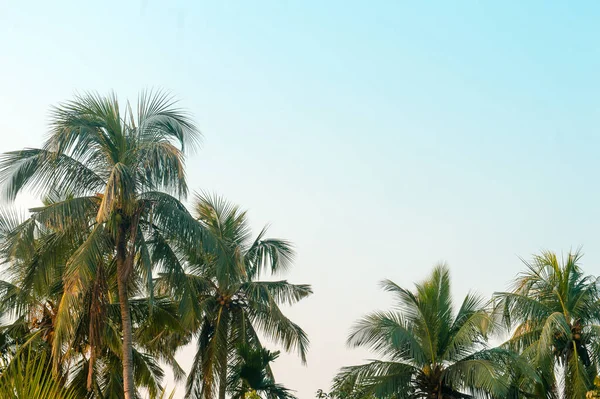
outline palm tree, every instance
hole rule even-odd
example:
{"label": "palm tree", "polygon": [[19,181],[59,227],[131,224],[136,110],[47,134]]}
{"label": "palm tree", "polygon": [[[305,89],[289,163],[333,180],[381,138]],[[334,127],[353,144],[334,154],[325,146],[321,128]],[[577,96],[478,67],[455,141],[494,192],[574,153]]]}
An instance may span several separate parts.
{"label": "palm tree", "polygon": [[356,393],[357,397],[367,397],[372,394],[379,398],[414,398],[453,399],[479,397],[504,397],[507,390],[504,362],[508,355],[505,351],[497,349],[486,349],[485,344],[492,322],[485,308],[486,303],[481,297],[471,294],[467,295],[459,309],[455,313],[450,292],[450,275],[446,266],[438,265],[425,283],[417,284],[414,292],[405,289],[388,280],[382,282],[383,289],[395,295],[394,310],[374,312],[359,320],[354,326],[348,340],[349,346],[369,348],[381,356],[383,360],[375,360],[365,364],[343,368],[334,381],[334,390],[343,390]]}
{"label": "palm tree", "polygon": [[[186,114],[175,108],[173,100],[164,93],[149,93],[140,95],[136,114],[129,104],[122,110],[115,95],[104,97],[94,94],[78,96],[73,100],[60,105],[53,110],[50,135],[41,149],[27,149],[3,154],[0,159],[0,181],[3,185],[5,197],[12,200],[24,189],[30,189],[45,196],[54,192],[67,199],[34,211],[38,223],[52,222],[65,225],[88,220],[90,215],[94,216],[93,222],[85,227],[85,239],[68,260],[64,274],[65,293],[58,307],[56,334],[59,339],[72,333],[70,309],[77,305],[83,288],[92,284],[97,265],[106,261],[107,253],[114,257],[116,271],[122,331],[123,390],[126,399],[133,399],[134,395],[132,324],[129,303],[129,290],[135,287],[134,278],[144,276],[148,286],[152,285],[151,265],[147,256],[136,257],[136,254],[148,254],[144,238],[157,226],[171,236],[188,237],[201,235],[192,219],[176,197],[185,197],[187,190],[185,181],[183,151],[198,140],[199,133]],[[62,340],[56,339],[55,353]]]}
{"label": "palm tree", "polygon": [[227,384],[228,362],[235,353],[235,348],[245,345],[260,348],[259,333],[276,343],[282,344],[285,350],[296,349],[304,363],[309,340],[301,328],[284,316],[278,305],[283,304],[291,305],[313,293],[309,285],[295,285],[284,281],[258,281],[265,273],[274,274],[285,270],[290,266],[293,255],[291,244],[284,240],[265,238],[265,227],[253,241],[245,213],[221,198],[198,194],[195,201],[195,209],[199,223],[211,242],[210,249],[199,252],[194,248],[185,248],[172,252],[167,244],[161,252],[160,245],[156,246],[154,262],[160,263],[179,264],[179,268],[172,267],[160,277],[161,286],[172,287],[169,293],[179,299],[182,324],[197,335],[197,352],[187,382],[187,397],[212,398],[218,381],[218,399],[225,399]]}
{"label": "palm tree", "polygon": [[[80,306],[70,309],[74,333],[57,345],[56,340],[58,306],[64,293],[63,276],[66,262],[79,244],[72,245],[73,234],[67,229],[60,230],[51,224],[41,225],[33,217],[21,222],[16,215],[5,211],[0,213],[0,258],[11,281],[0,281],[0,315],[13,322],[0,328],[3,343],[2,354],[9,360],[15,357],[15,349],[18,345],[30,347],[35,346],[36,352],[47,352],[48,358],[54,357],[60,367],[54,378],[69,380],[81,398],[93,391],[97,397],[110,398],[123,397],[121,352],[119,304],[111,300],[117,298],[116,269],[100,263],[91,285],[84,287]],[[159,394],[163,372],[155,359],[162,360],[171,365],[176,372],[180,368],[174,358],[175,350],[187,340],[170,344],[173,339],[178,341],[183,332],[178,322],[173,302],[165,298],[156,298],[152,301],[141,299],[130,301],[134,330],[134,344],[133,352],[135,385],[148,391],[152,398]],[[51,353],[53,347],[65,348],[59,352]]]}
{"label": "palm tree", "polygon": [[254,348],[246,346],[241,346],[237,351],[230,373],[228,380],[228,390],[231,394],[232,399],[246,399],[253,396],[265,399],[297,399],[291,392],[291,391],[280,384],[275,383],[271,370],[270,364],[278,358],[280,351],[273,352],[263,348]]}
{"label": "palm tree", "polygon": [[[539,370],[552,391],[559,392],[562,385],[563,397],[577,399],[584,398],[587,391],[593,387],[593,382],[597,372],[597,360],[600,353],[600,308],[598,282],[596,278],[584,274],[579,265],[581,257],[580,252],[570,253],[562,260],[554,253],[547,251],[533,257],[531,262],[524,262],[528,269],[516,279],[511,291],[495,293],[496,308],[502,317],[508,329],[514,329],[511,337],[505,346],[519,353]],[[555,370],[562,370],[562,378],[556,375]]]}

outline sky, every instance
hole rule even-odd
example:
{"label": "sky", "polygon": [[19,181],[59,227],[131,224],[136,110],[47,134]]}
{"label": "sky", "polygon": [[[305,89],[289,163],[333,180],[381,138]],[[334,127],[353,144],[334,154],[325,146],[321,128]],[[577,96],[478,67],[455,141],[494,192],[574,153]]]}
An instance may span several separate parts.
{"label": "sky", "polygon": [[[367,312],[390,307],[390,298],[379,290],[378,282],[386,277],[407,288],[424,278],[438,261],[450,265],[456,301],[473,289],[486,296],[504,289],[523,267],[520,260],[545,248],[563,253],[582,246],[584,269],[599,274],[600,170],[598,123],[600,119],[600,2],[503,1],[415,2],[391,1],[277,1],[227,2],[146,0],[87,2],[0,0],[0,152],[42,145],[50,107],[85,91],[116,92],[122,100],[134,100],[142,88],[169,89],[193,115],[204,136],[203,147],[186,161],[190,188],[218,193],[248,210],[255,231],[270,222],[270,235],[294,241],[298,253],[294,268],[283,277],[294,283],[311,283],[315,294],[285,312],[308,332],[311,342],[307,367],[294,355],[283,355],[274,365],[277,380],[307,399],[319,388],[327,390],[338,368],[375,356],[365,351],[346,348],[345,341],[352,323]],[[195,348],[189,347],[177,356],[186,368],[190,366]],[[24,209],[36,203],[36,199],[23,195],[16,204]]]}

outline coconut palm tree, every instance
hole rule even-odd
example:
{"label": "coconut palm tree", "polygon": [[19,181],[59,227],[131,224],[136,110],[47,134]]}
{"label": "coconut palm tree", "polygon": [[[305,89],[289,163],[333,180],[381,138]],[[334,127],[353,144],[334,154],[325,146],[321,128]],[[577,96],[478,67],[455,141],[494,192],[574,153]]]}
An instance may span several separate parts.
{"label": "coconut palm tree", "polygon": [[416,285],[416,291],[409,291],[388,280],[382,282],[382,288],[395,296],[394,310],[374,312],[359,320],[354,326],[347,342],[351,347],[367,347],[382,357],[365,364],[343,368],[334,381],[334,390],[345,390],[366,398],[371,393],[378,398],[415,398],[452,399],[482,397],[505,397],[508,385],[504,363],[509,355],[501,349],[485,349],[486,341],[492,322],[485,308],[486,302],[481,297],[471,294],[467,295],[458,310],[454,309],[450,291],[450,275],[446,266],[439,264],[425,282]]}
{"label": "coconut palm tree", "polygon": [[[0,315],[7,319],[12,319],[11,323],[0,327],[0,335],[3,339],[3,353],[6,359],[14,358],[16,346],[35,346],[36,352],[47,352],[48,359],[55,357],[59,366],[53,378],[69,380],[81,398],[90,392],[101,398],[119,398],[123,397],[120,328],[121,324],[117,291],[115,262],[99,263],[92,284],[84,287],[79,305],[70,311],[74,333],[59,345],[55,344],[58,308],[64,294],[63,275],[68,259],[81,243],[72,244],[73,235],[68,228],[59,230],[51,224],[41,225],[33,218],[22,221],[9,212],[0,212],[0,260],[10,281],[0,281]],[[161,390],[160,383],[164,373],[156,360],[162,360],[171,365],[175,371],[181,370],[174,358],[176,348],[188,341],[180,339],[183,332],[178,322],[173,302],[165,298],[156,298],[152,301],[141,299],[131,301],[132,319],[134,327],[134,343],[133,354],[135,387],[146,389],[151,397],[156,397]],[[52,353],[51,348],[60,347],[60,352]],[[175,345],[169,343],[175,339]]]}
{"label": "coconut palm tree", "polygon": [[280,351],[273,352],[263,348],[254,348],[246,346],[238,347],[228,378],[228,389],[232,399],[246,399],[253,396],[258,398],[267,399],[297,399],[290,390],[279,384],[275,383],[270,366],[270,364],[278,358]]}
{"label": "coconut palm tree", "polygon": [[581,399],[585,397],[586,392],[593,387],[594,378],[597,374],[597,360],[600,353],[600,309],[598,281],[595,277],[585,275],[579,265],[581,252],[568,253],[564,259],[560,259],[555,253],[547,251],[533,257],[531,262],[523,261],[528,269],[518,277],[509,292],[500,292],[495,294],[496,308],[503,319],[508,329],[514,331],[505,346],[519,353],[538,369],[555,393],[562,391],[563,398]]}
{"label": "coconut palm tree", "polygon": [[212,244],[208,249],[199,252],[194,248],[181,248],[174,253],[166,242],[163,251],[157,243],[153,261],[159,263],[179,264],[179,268],[172,267],[160,277],[158,286],[170,288],[167,292],[180,300],[179,310],[183,325],[195,334],[197,339],[197,352],[187,382],[187,397],[212,398],[217,386],[219,399],[225,399],[227,385],[228,363],[235,354],[235,348],[245,345],[260,348],[259,334],[283,346],[285,350],[296,350],[304,363],[308,345],[308,339],[304,331],[284,315],[278,305],[283,304],[291,305],[311,294],[310,285],[295,285],[284,281],[259,281],[263,275],[285,271],[291,264],[293,253],[292,245],[285,240],[265,238],[266,227],[253,240],[245,213],[221,198],[205,195],[197,195],[194,206],[198,222]]}
{"label": "coconut palm tree", "polygon": [[175,107],[172,98],[162,93],[141,93],[136,111],[128,105],[121,108],[115,95],[103,97],[93,93],[80,96],[53,109],[50,134],[42,149],[28,149],[5,153],[0,158],[0,182],[8,199],[13,200],[19,192],[28,189],[43,196],[54,193],[66,199],[34,211],[34,219],[41,224],[51,222],[58,225],[83,224],[93,215],[93,220],[83,230],[85,239],[66,263],[64,274],[64,292],[57,310],[56,335],[54,351],[58,351],[66,336],[74,333],[70,311],[78,306],[85,287],[92,285],[98,266],[112,256],[115,264],[122,333],[123,388],[125,399],[133,399],[135,393],[132,324],[129,302],[130,290],[135,288],[135,278],[144,277],[149,288],[152,283],[151,265],[148,256],[135,256],[149,253],[145,247],[145,239],[156,225],[167,234],[185,239],[194,236],[197,241],[201,234],[193,220],[178,200],[187,194],[184,169],[183,151],[197,142],[199,133],[187,115]]}

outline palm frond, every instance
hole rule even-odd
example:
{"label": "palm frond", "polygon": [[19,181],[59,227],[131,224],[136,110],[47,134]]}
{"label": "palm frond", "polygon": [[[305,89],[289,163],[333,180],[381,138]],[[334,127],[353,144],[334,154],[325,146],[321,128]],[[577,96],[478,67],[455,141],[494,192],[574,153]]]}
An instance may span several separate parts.
{"label": "palm frond", "polygon": [[35,194],[45,195],[58,191],[62,193],[70,193],[76,195],[88,195],[103,187],[105,183],[104,177],[77,160],[65,154],[58,153],[43,149],[26,149],[19,151],[6,152],[0,155],[0,184],[4,189],[3,196],[10,200],[14,200],[19,192],[28,189]]}
{"label": "palm frond", "polygon": [[349,396],[348,393],[355,393],[358,398],[362,397],[366,398],[371,394],[379,398],[389,398],[408,399],[413,398],[415,391],[412,384],[419,370],[408,364],[375,360],[365,364],[345,367],[337,374],[334,380],[332,388],[335,395],[342,397],[339,393],[345,394]]}
{"label": "palm frond", "polygon": [[311,286],[306,284],[295,285],[284,280],[282,281],[250,281],[241,285],[241,290],[247,295],[250,300],[265,303],[269,303],[270,299],[274,301],[278,304],[292,305],[307,297],[313,293]]}
{"label": "palm frond", "polygon": [[393,312],[374,312],[364,317],[353,326],[347,342],[354,347],[367,347],[375,352],[384,356],[388,356],[396,360],[408,361],[412,363],[421,365],[428,363],[431,359],[427,357],[427,353],[422,347],[411,326],[399,313]]}

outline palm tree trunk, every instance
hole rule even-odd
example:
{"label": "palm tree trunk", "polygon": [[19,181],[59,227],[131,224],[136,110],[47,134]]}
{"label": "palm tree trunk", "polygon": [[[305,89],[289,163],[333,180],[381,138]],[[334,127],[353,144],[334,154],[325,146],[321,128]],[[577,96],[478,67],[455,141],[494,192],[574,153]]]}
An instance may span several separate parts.
{"label": "palm tree trunk", "polygon": [[127,284],[127,255],[125,233],[125,229],[121,226],[117,235],[117,275],[119,302],[121,315],[123,340],[122,345],[123,384],[124,390],[124,399],[134,399],[135,393],[133,371],[132,338],[132,330],[131,317],[128,299]]}
{"label": "palm tree trunk", "polygon": [[228,348],[225,348],[225,350],[221,351],[220,355],[221,357],[220,361],[221,365],[219,372],[219,390],[218,399],[226,399],[227,370],[227,366]]}
{"label": "palm tree trunk", "polygon": [[90,356],[88,368],[87,383],[87,391],[90,392],[92,391],[93,387],[94,366],[96,358],[96,348],[92,346],[90,352]]}

